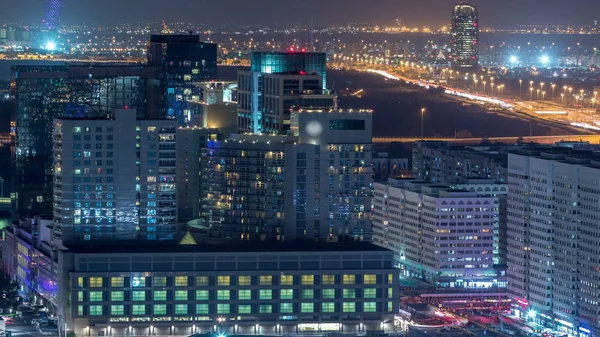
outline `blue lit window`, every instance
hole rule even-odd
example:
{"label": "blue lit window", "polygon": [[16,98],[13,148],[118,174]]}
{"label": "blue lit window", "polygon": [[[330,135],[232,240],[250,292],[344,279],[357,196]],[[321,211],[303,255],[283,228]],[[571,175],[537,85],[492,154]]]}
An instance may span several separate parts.
{"label": "blue lit window", "polygon": [[150,217],[147,219],[147,223],[151,224],[155,224],[157,223],[157,219],[154,217]]}
{"label": "blue lit window", "polygon": [[147,228],[148,232],[156,232],[156,226],[148,226]]}
{"label": "blue lit window", "polygon": [[148,199],[156,199],[156,195],[153,193],[148,193],[147,196]]}
{"label": "blue lit window", "polygon": [[147,203],[147,206],[150,207],[156,207],[156,205],[157,205],[155,201],[151,201]]}
{"label": "blue lit window", "polygon": [[147,237],[148,240],[156,240],[156,235],[154,234],[148,234]]}
{"label": "blue lit window", "polygon": [[150,209],[147,211],[147,215],[156,215],[156,210],[154,209]]}

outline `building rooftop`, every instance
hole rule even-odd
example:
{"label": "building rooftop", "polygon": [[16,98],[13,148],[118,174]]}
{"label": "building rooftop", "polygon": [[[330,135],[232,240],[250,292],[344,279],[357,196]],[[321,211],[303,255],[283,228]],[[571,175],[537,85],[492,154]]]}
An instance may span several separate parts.
{"label": "building rooftop", "polygon": [[119,253],[136,254],[159,253],[241,253],[245,252],[254,253],[274,253],[297,252],[343,252],[347,251],[354,252],[391,252],[389,250],[367,242],[344,242],[336,243],[314,242],[275,242],[271,243],[259,242],[253,242],[243,243],[237,242],[229,244],[204,244],[190,245],[166,244],[152,244],[147,242],[139,241],[132,242],[125,241],[111,244],[113,245],[99,244],[92,244],[69,247],[66,251],[82,254],[104,254]]}

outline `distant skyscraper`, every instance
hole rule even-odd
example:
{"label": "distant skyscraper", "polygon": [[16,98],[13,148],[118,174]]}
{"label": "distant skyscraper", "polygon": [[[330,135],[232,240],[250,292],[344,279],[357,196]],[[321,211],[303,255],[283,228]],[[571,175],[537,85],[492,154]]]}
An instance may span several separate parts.
{"label": "distant skyscraper", "polygon": [[63,4],[62,0],[47,0],[47,9],[46,16],[44,21],[45,25],[48,30],[57,30],[60,22],[60,17],[61,11]]}
{"label": "distant skyscraper", "polygon": [[113,118],[71,118],[55,119],[53,128],[54,168],[54,240],[68,246],[94,241],[103,241],[113,245],[115,240],[140,240],[161,241],[174,239],[176,230],[176,149],[175,142],[176,122],[172,120],[136,120],[136,110],[116,110]]}
{"label": "distant skyscraper", "polygon": [[52,214],[52,140],[51,133],[54,118],[71,117],[88,118],[105,117],[116,108],[136,109],[139,118],[158,118],[157,108],[158,102],[158,82],[155,68],[135,66],[68,66],[17,66],[12,69],[12,86],[14,101],[13,119],[16,123],[16,190],[14,195],[17,211],[20,215],[37,214]]}
{"label": "distant skyscraper", "polygon": [[198,84],[204,81],[217,79],[217,44],[201,42],[199,35],[151,35],[148,49],[148,64],[158,67],[160,79],[161,93],[160,108],[163,115],[176,120],[183,124],[191,119],[192,110],[189,101],[199,101],[202,96],[202,86]]}
{"label": "distant skyscraper", "polygon": [[479,15],[476,7],[468,3],[460,3],[454,6],[452,17],[452,25],[451,29],[452,35],[451,45],[452,53],[452,66],[458,70],[476,70],[478,66],[479,56]]}

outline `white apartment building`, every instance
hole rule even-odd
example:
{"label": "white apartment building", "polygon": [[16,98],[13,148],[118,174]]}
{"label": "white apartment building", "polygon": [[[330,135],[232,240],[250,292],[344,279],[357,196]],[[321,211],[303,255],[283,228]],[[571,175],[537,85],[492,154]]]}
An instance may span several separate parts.
{"label": "white apartment building", "polygon": [[176,124],[170,120],[136,120],[136,110],[116,110],[113,118],[91,119],[55,119],[53,132],[54,168],[54,227],[55,243],[69,245],[101,240],[175,240],[176,224],[175,138]]}
{"label": "white apartment building", "polygon": [[497,197],[489,196],[481,196],[476,192],[452,188],[445,185],[435,185],[421,181],[390,179],[387,184],[375,183],[373,226],[374,234],[374,243],[394,251],[396,266],[403,270],[405,276],[424,279],[439,287],[458,288],[489,288],[498,285],[497,273],[494,267],[494,232],[497,228],[498,216]]}

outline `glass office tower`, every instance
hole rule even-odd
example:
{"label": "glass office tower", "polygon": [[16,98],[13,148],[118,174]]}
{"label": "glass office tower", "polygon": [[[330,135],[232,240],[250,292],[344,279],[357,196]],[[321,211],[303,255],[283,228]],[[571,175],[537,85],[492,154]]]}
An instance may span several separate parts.
{"label": "glass office tower", "polygon": [[451,42],[452,56],[452,67],[458,70],[477,70],[479,58],[479,18],[477,8],[469,3],[460,3],[454,6],[452,18],[452,38]]}
{"label": "glass office tower", "polygon": [[322,89],[326,89],[326,70],[327,58],[325,53],[296,51],[293,48],[286,52],[253,52],[251,60],[251,71],[266,74],[291,73],[299,73],[304,72],[308,74],[316,74],[322,76]]}
{"label": "glass office tower", "polygon": [[157,67],[159,72],[161,90],[160,111],[169,118],[176,119],[182,124],[190,120],[193,110],[190,101],[199,101],[202,96],[202,87],[199,82],[216,79],[217,69],[217,44],[200,42],[200,35],[152,35],[148,47],[148,64]]}
{"label": "glass office tower", "polygon": [[17,212],[22,215],[52,214],[52,130],[54,118],[69,117],[91,118],[107,116],[114,108],[125,108],[136,109],[138,118],[158,118],[158,80],[155,68],[142,66],[63,65],[59,66],[13,66],[11,87],[14,100],[13,119],[16,123],[15,159],[16,165],[16,190],[13,196]]}

